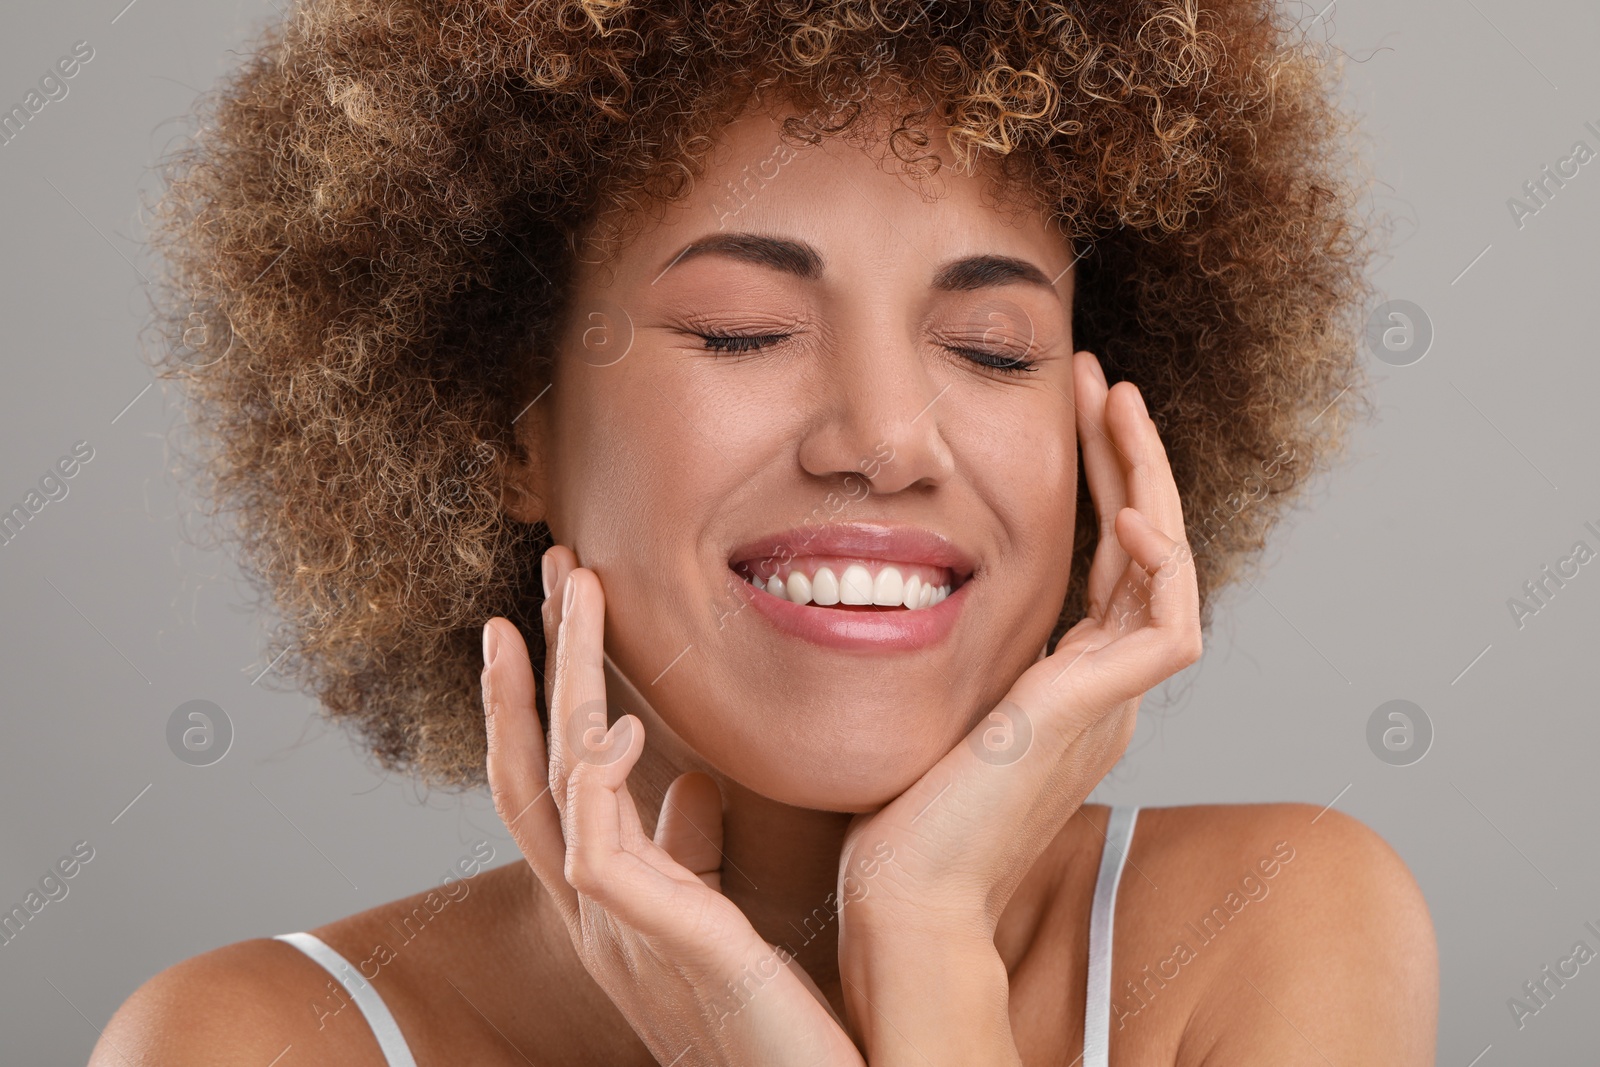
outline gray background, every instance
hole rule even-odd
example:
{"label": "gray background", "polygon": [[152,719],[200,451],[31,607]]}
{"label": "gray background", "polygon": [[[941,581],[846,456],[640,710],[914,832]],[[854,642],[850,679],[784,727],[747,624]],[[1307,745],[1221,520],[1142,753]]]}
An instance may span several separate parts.
{"label": "gray background", "polygon": [[[1442,977],[1439,1062],[1454,1067],[1594,1062],[1600,963],[1591,964],[1519,1032],[1505,1003],[1520,987],[1600,923],[1600,858],[1594,832],[1600,562],[1591,563],[1519,631],[1505,602],[1581,538],[1600,550],[1600,493],[1595,412],[1600,160],[1592,162],[1519,230],[1505,202],[1582,138],[1598,151],[1600,8],[1581,0],[1522,7],[1508,0],[1339,3],[1310,29],[1349,54],[1349,100],[1366,118],[1366,151],[1381,182],[1373,204],[1401,220],[1388,258],[1374,276],[1387,297],[1419,303],[1437,331],[1431,352],[1412,367],[1374,366],[1380,417],[1273,543],[1267,578],[1224,599],[1204,659],[1149,702],[1131,752],[1094,799],[1155,805],[1292,799],[1336,806],[1373,826],[1399,850],[1421,882],[1439,934]],[[0,741],[0,904],[7,910],[79,839],[96,854],[0,957],[0,1027],[7,1064],[81,1064],[114,1008],[145,978],[175,961],[237,939],[307,928],[431,885],[481,837],[504,863],[516,855],[485,796],[421,795],[411,783],[380,774],[300,696],[267,690],[270,649],[225,556],[193,549],[163,443],[178,410],[141,361],[136,337],[146,318],[139,198],[155,189],[151,165],[187,127],[181,117],[274,8],[261,0],[100,0],[10,7],[0,19],[0,104],[10,107],[79,39],[96,55],[0,155],[0,329],[5,385],[0,401],[0,503],[8,510],[79,439],[95,456],[0,555],[5,729]],[[167,717],[192,698],[217,702],[237,730],[231,751],[212,767],[185,766],[166,746]],[[1381,763],[1365,741],[1372,710],[1396,697],[1421,705],[1437,733],[1428,757],[1408,767]]]}

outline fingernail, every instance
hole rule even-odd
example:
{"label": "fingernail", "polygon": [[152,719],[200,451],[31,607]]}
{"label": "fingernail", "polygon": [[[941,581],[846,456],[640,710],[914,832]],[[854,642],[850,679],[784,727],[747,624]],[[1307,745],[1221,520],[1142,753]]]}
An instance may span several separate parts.
{"label": "fingernail", "polygon": [[1102,385],[1107,385],[1107,379],[1103,368],[1098,359],[1091,359],[1091,365],[1096,376]]}
{"label": "fingernail", "polygon": [[497,653],[499,645],[499,637],[494,627],[486,623],[483,629],[483,654],[485,670],[491,666]]}
{"label": "fingernail", "polygon": [[1148,417],[1148,409],[1141,391],[1136,388],[1135,394],[1140,406],[1141,413]]}
{"label": "fingernail", "polygon": [[547,551],[541,558],[541,578],[544,597],[548,598],[552,591],[555,568],[554,564]]}
{"label": "fingernail", "polygon": [[574,600],[574,584],[572,572],[568,572],[565,581],[565,585],[562,602],[562,608],[563,620],[569,614]]}

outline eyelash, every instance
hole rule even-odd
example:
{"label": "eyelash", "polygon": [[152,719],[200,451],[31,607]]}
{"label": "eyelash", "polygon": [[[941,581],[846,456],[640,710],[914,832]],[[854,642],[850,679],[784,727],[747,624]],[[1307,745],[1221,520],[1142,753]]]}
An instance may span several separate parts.
{"label": "eyelash", "polygon": [[775,342],[787,339],[792,334],[744,335],[732,335],[700,334],[708,350],[732,354],[743,354],[755,351],[767,346],[763,343],[751,344],[747,342]]}
{"label": "eyelash", "polygon": [[[780,342],[789,338],[791,334],[745,335],[731,335],[699,334],[708,350],[734,355],[747,354],[764,348],[769,343]],[[961,355],[986,368],[1008,375],[1021,375],[1038,369],[1038,361],[1013,358],[982,350],[948,345],[944,345],[947,350]]]}

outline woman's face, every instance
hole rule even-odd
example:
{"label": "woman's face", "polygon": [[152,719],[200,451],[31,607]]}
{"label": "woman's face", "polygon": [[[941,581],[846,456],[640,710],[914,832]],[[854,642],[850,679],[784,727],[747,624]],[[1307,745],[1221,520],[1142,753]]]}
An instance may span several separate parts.
{"label": "woman's face", "polygon": [[606,598],[606,649],[666,723],[716,769],[764,796],[809,809],[871,810],[898,795],[955,745],[1041,651],[1064,599],[1071,555],[1077,470],[1070,333],[1071,249],[1042,210],[997,207],[987,180],[943,171],[920,187],[874,137],[867,151],[836,138],[799,150],[782,145],[778,120],[755,111],[728,127],[696,187],[601,268],[582,268],[550,389],[523,421],[543,466],[530,475],[554,536],[599,576]]}

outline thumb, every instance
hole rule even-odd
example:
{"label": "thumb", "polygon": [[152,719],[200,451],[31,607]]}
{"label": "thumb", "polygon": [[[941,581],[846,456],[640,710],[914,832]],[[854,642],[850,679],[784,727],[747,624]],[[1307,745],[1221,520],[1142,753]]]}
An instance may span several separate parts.
{"label": "thumb", "polygon": [[721,792],[714,779],[701,771],[682,774],[671,783],[663,799],[654,838],[655,844],[682,866],[698,876],[711,889],[721,892],[723,828]]}

